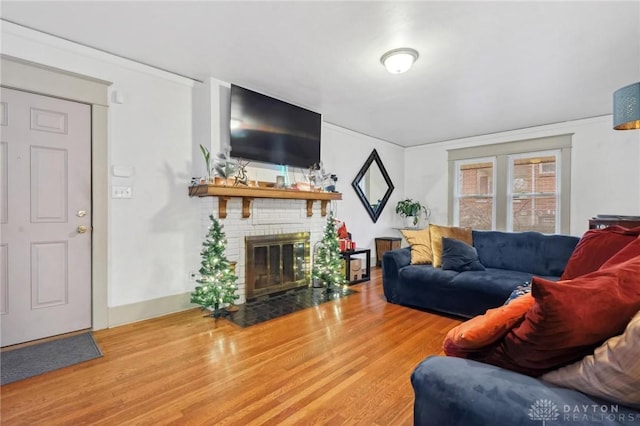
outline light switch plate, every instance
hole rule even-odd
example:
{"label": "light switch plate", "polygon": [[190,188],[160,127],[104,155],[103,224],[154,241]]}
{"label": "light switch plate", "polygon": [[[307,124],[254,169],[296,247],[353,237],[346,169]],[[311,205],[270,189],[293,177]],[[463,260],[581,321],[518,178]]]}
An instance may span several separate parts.
{"label": "light switch plate", "polygon": [[112,186],[112,198],[124,198],[128,199],[132,198],[132,188],[127,186]]}

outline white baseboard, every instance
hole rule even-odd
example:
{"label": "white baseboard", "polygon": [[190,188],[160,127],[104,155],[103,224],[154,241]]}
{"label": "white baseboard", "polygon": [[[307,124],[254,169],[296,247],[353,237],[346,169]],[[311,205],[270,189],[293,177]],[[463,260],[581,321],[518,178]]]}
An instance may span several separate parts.
{"label": "white baseboard", "polygon": [[174,295],[146,301],[131,304],[108,308],[109,328],[117,326],[140,321],[194,308],[196,305],[190,304],[190,293],[185,293]]}

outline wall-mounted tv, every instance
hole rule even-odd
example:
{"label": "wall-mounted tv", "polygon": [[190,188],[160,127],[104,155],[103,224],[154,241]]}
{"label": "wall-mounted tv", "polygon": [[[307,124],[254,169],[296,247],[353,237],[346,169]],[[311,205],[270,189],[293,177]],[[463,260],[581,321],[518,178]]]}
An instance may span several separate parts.
{"label": "wall-mounted tv", "polygon": [[250,160],[274,164],[306,168],[320,161],[321,118],[320,114],[232,84],[230,96],[230,138],[231,156],[235,158]]}

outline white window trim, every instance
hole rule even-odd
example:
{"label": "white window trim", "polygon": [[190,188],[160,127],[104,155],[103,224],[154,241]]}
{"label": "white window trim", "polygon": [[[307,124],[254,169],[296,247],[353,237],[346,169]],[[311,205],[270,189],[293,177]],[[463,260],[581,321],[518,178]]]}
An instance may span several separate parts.
{"label": "white window trim", "polygon": [[561,150],[561,162],[556,172],[560,174],[559,187],[562,211],[559,219],[559,233],[570,234],[571,178],[571,158],[572,134],[563,134],[555,136],[476,146],[448,150],[449,173],[448,186],[448,220],[449,224],[457,224],[454,220],[454,192],[456,167],[455,162],[459,160],[469,160],[478,158],[497,157],[496,175],[498,180],[494,182],[494,191],[496,195],[496,218],[494,229],[499,230],[506,230],[507,220],[506,194],[507,190],[507,155],[554,150]]}

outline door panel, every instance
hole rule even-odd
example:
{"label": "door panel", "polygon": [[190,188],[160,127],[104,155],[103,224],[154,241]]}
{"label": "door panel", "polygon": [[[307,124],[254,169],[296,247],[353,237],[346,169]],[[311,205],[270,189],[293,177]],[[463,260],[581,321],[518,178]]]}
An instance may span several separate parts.
{"label": "door panel", "polygon": [[7,244],[1,244],[0,247],[0,315],[4,314],[8,312],[8,248]]}
{"label": "door panel", "polygon": [[67,172],[68,168],[68,149],[56,149],[45,147],[32,146],[31,151],[31,186],[30,190],[31,198],[31,223],[64,222],[68,221],[67,212],[67,207],[69,203],[67,194],[68,184]]}
{"label": "door panel", "polygon": [[[2,169],[0,190],[3,203],[0,260],[3,268],[0,275],[1,345],[5,346],[91,327],[91,206],[90,177],[91,171],[90,106],[83,104],[2,88],[0,92],[2,108],[0,112]],[[87,211],[87,216],[79,217],[74,213],[80,210]],[[80,225],[87,227],[87,233],[77,232]]]}
{"label": "door panel", "polygon": [[36,309],[60,305],[68,303],[67,295],[68,291],[68,281],[67,266],[69,265],[68,258],[68,248],[66,242],[33,243],[31,246],[31,309]]}
{"label": "door panel", "polygon": [[6,224],[8,219],[8,172],[7,143],[3,142],[0,142],[0,213],[0,224]]}
{"label": "door panel", "polygon": [[67,134],[68,115],[65,113],[57,111],[49,111],[36,108],[31,108],[30,112],[31,114],[31,129],[49,132]]}

